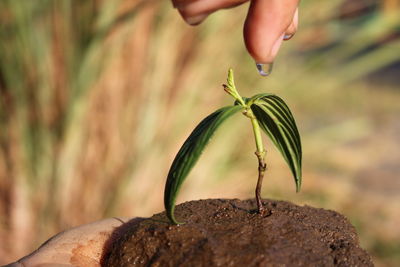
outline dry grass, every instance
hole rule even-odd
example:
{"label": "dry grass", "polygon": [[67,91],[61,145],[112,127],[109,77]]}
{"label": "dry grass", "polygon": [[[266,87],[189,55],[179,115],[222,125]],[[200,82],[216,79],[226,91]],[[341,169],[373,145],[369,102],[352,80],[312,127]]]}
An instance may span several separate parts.
{"label": "dry grass", "polygon": [[[69,227],[111,216],[147,216],[162,210],[162,192],[169,165],[184,139],[200,119],[222,105],[231,104],[220,85],[224,81],[228,67],[235,68],[238,86],[245,96],[266,90],[281,95],[293,109],[303,137],[304,157],[304,183],[302,193],[296,194],[289,170],[276,151],[268,149],[269,170],[262,195],[337,210],[348,216],[358,229],[362,243],[373,255],[378,266],[395,266],[399,264],[400,243],[398,182],[400,155],[398,151],[400,128],[398,121],[400,93],[393,84],[384,84],[375,76],[391,64],[399,61],[399,41],[395,26],[400,24],[391,12],[400,1],[382,1],[376,11],[357,19],[339,20],[337,14],[343,1],[304,1],[301,18],[303,23],[295,39],[284,45],[272,76],[266,79],[259,78],[241,40],[241,25],[247,7],[221,12],[210,17],[207,22],[196,28],[185,25],[168,3],[153,1],[133,1],[38,1],[34,5],[22,0],[8,0],[0,3],[0,128],[0,264],[16,259],[30,251],[53,234]],[[211,197],[252,198],[256,179],[256,162],[250,129],[247,121],[240,116],[223,127],[213,140],[184,187],[179,201]]]}

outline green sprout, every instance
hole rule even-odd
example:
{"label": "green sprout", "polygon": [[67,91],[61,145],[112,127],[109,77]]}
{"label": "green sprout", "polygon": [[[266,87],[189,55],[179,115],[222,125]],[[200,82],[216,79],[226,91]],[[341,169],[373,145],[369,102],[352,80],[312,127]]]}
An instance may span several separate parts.
{"label": "green sprout", "polygon": [[227,118],[240,111],[244,115],[250,119],[256,143],[256,154],[258,161],[258,179],[255,193],[258,209],[258,213],[265,214],[267,210],[263,206],[261,198],[261,190],[262,182],[266,168],[265,158],[266,152],[262,142],[261,129],[264,131],[281,153],[290,168],[295,180],[296,188],[296,192],[299,192],[301,185],[301,172],[302,153],[300,136],[295,121],[291,112],[288,107],[282,99],[275,95],[266,93],[256,95],[250,98],[241,97],[236,88],[234,83],[233,70],[229,69],[228,73],[227,84],[223,85],[225,91],[233,97],[235,101],[233,106],[227,106],[219,109],[205,118],[200,123],[193,131],[181,147],[175,158],[169,171],[166,183],[164,195],[164,203],[167,215],[173,224],[179,224],[174,215],[175,201],[179,190],[183,182],[196,163],[205,147],[216,130]]}

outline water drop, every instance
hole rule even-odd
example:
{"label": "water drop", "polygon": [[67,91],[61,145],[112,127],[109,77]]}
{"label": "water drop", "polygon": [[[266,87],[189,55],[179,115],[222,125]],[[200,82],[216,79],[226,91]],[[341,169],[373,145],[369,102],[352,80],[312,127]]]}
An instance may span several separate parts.
{"label": "water drop", "polygon": [[260,63],[256,63],[256,66],[258,71],[261,76],[267,76],[271,74],[273,67],[273,63],[264,64]]}

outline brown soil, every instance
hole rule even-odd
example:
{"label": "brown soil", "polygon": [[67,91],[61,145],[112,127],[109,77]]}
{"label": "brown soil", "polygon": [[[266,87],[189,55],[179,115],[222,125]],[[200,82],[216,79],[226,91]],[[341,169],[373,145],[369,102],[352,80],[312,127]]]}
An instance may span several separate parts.
{"label": "brown soil", "polygon": [[370,257],[359,245],[357,235],[354,228],[345,217],[336,212],[307,206],[301,207],[288,202],[264,200],[265,205],[270,211],[267,215],[262,216],[254,212],[256,205],[254,200],[242,200],[204,200],[187,202],[176,207],[176,218],[186,223],[181,225],[170,225],[164,213],[157,214],[150,218],[136,220],[123,226],[123,234],[111,245],[104,257],[104,266],[285,266],[373,266]]}

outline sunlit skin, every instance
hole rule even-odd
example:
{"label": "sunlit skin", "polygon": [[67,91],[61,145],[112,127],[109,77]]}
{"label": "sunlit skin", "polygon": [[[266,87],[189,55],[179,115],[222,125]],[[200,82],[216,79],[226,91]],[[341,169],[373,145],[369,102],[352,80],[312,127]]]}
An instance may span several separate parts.
{"label": "sunlit skin", "polygon": [[[283,40],[289,40],[296,32],[298,24],[298,8],[299,0],[251,0],[247,16],[244,22],[244,40],[247,49],[256,62],[261,63],[269,63],[273,62],[278,52]],[[172,0],[173,5],[179,12],[183,18],[188,24],[197,25],[204,21],[209,15],[218,10],[222,9],[231,8],[242,4],[248,2],[243,0]]]}
{"label": "sunlit skin", "polygon": [[60,233],[54,236],[47,241],[35,251],[14,263],[7,266],[12,267],[26,267],[30,266],[35,267],[66,266],[100,266],[101,259],[105,245],[117,228],[130,220],[126,218],[110,218],[79,226]]}
{"label": "sunlit skin", "polygon": [[[127,221],[127,219],[110,218],[65,231],[53,237],[39,249],[17,262],[10,265],[13,266],[57,266],[53,264],[65,266],[100,266],[100,259],[103,252],[103,248],[105,243],[116,227]],[[244,39],[247,49],[256,62],[261,63],[269,63],[273,62],[284,39],[290,39],[296,32],[298,21],[298,6],[299,0],[252,0],[250,4],[248,14],[244,22]],[[212,13],[221,9],[231,8],[242,4],[249,1],[237,0],[171,0],[174,6],[188,24],[195,25],[199,24],[203,21]],[[75,250],[79,247],[84,249]],[[80,251],[83,253],[75,254]]]}

